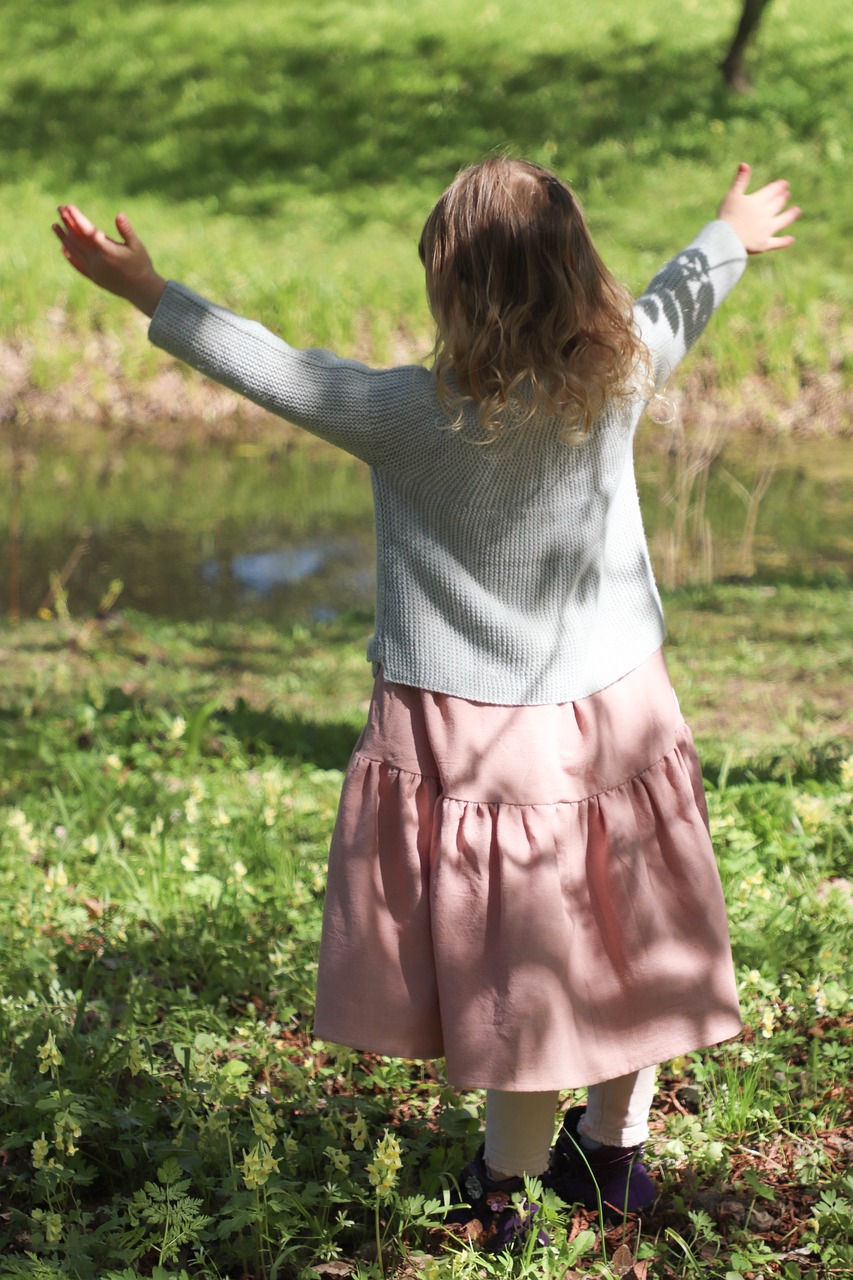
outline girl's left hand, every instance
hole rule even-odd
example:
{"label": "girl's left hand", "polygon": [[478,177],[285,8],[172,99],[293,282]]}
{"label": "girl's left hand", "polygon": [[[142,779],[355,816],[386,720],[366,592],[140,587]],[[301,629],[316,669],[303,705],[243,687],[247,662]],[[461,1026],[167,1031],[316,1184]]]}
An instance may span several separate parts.
{"label": "girl's left hand", "polygon": [[75,269],[99,286],[130,301],[148,316],[152,316],[166,286],[166,281],[156,273],[146,248],[136,235],[126,215],[121,212],[116,218],[116,225],[122,241],[112,240],[73,205],[61,205],[58,210],[62,223],[53,225],[53,230],[60,241],[64,256]]}
{"label": "girl's left hand", "polygon": [[789,205],[790,189],[787,180],[774,181],[752,193],[746,193],[752,172],[749,165],[740,163],[735,178],[720,207],[718,217],[729,223],[750,255],[786,248],[794,243],[794,236],[777,234],[799,218],[800,207]]}

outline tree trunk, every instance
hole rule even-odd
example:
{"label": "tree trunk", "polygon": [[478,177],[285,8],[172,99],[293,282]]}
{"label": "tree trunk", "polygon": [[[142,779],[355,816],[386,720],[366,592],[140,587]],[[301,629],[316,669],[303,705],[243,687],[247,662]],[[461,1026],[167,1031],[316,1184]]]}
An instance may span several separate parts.
{"label": "tree trunk", "polygon": [[741,16],[730,47],[721,67],[726,84],[736,92],[747,94],[752,93],[753,85],[746,71],[745,60],[745,51],[750,40],[760,23],[764,11],[771,0],[744,0]]}

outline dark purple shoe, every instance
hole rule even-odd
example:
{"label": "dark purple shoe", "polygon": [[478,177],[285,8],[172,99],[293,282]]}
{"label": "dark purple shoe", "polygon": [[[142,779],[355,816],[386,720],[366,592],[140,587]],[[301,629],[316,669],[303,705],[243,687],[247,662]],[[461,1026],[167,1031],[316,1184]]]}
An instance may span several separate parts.
{"label": "dark purple shoe", "polygon": [[[525,1200],[519,1205],[513,1202],[513,1196],[524,1192],[524,1180],[520,1176],[499,1180],[491,1178],[487,1171],[484,1156],[484,1146],[480,1146],[473,1160],[463,1168],[459,1181],[459,1194],[463,1202],[447,1214],[445,1223],[465,1227],[478,1221],[480,1228],[478,1243],[485,1252],[494,1252],[521,1247],[535,1226],[534,1220],[538,1211],[538,1205]],[[541,1229],[538,1233],[539,1244],[546,1245],[549,1241],[545,1232]]]}
{"label": "dark purple shoe", "polygon": [[597,1208],[600,1195],[604,1217],[611,1220],[621,1218],[625,1212],[637,1212],[651,1204],[657,1197],[657,1191],[642,1161],[642,1145],[624,1148],[605,1145],[591,1151],[581,1147],[577,1127],[586,1108],[577,1106],[566,1113],[561,1130],[552,1152],[549,1184],[560,1198],[568,1204],[580,1204],[589,1209]]}

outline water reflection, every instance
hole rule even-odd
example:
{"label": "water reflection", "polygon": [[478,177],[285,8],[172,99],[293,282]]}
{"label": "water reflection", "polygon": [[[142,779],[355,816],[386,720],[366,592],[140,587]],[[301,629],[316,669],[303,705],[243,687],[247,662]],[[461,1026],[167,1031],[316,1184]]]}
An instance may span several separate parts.
{"label": "water reflection", "polygon": [[[176,453],[123,450],[120,467],[111,453],[34,450],[21,503],[20,604],[22,617],[34,616],[49,590],[50,576],[74,561],[67,585],[69,610],[77,617],[94,613],[113,579],[124,582],[119,605],[178,620],[258,618],[279,624],[333,617],[344,610],[372,608],[375,590],[374,545],[369,475],[363,466],[334,452],[242,455],[208,444]],[[850,537],[850,449],[845,441],[809,441],[790,446],[761,501],[749,548],[759,579],[837,575],[841,581],[853,577],[853,542]],[[736,472],[746,493],[754,478],[755,462],[728,456],[710,472],[707,485],[684,506],[682,532],[717,578],[739,573],[743,562],[747,508],[731,485]],[[638,459],[638,479],[654,566],[664,582],[678,513],[672,509],[673,465],[665,454],[650,450]],[[9,582],[9,543],[0,538],[0,583]],[[0,508],[9,506],[0,473]],[[60,493],[61,476],[73,479]]]}
{"label": "water reflection", "polygon": [[[266,595],[277,586],[298,582],[318,572],[329,558],[331,549],[320,546],[308,547],[237,556],[231,562],[231,573],[241,585],[260,595]],[[211,572],[218,578],[219,566],[214,562],[208,562],[202,566],[202,574],[209,582]]]}

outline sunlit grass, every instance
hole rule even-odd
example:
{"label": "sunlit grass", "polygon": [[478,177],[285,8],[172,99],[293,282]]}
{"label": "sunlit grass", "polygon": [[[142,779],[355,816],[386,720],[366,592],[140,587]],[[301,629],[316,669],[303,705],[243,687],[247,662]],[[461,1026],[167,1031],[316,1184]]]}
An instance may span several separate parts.
{"label": "sunlit grass", "polygon": [[[754,727],[751,754],[728,754],[739,714],[729,689],[758,685],[761,665],[785,653],[805,671],[820,631],[843,644],[844,615],[817,589],[793,595],[760,596],[760,588],[713,587],[667,601],[679,637],[671,664],[691,719],[713,692],[724,720],[702,732],[712,830],[726,889],[745,1023],[739,1040],[662,1066],[648,1159],[663,1191],[660,1206],[642,1223],[601,1236],[595,1215],[573,1215],[546,1195],[541,1212],[552,1243],[530,1246],[513,1261],[480,1254],[441,1232],[442,1197],[477,1140],[482,1098],[452,1094],[436,1069],[357,1054],[313,1041],[311,1015],[327,846],[343,769],[362,720],[370,676],[362,655],[369,619],[358,616],[311,628],[162,625],[135,614],[123,621],[30,623],[1,637],[4,680],[0,702],[0,1054],[4,1161],[0,1168],[2,1274],[31,1277],[124,1280],[142,1276],[305,1276],[335,1257],[360,1280],[379,1280],[377,1242],[388,1274],[405,1277],[414,1265],[434,1280],[474,1280],[479,1276],[615,1276],[632,1263],[660,1280],[750,1273],[814,1280],[849,1266],[850,1192],[839,1144],[849,1104],[849,960],[853,938],[850,886],[853,735],[796,741],[780,754],[778,720]],[[746,609],[769,638],[762,657],[735,642]],[[728,674],[713,658],[718,647],[730,652]],[[700,639],[710,617],[716,627],[703,652]]]}
{"label": "sunlit grass", "polygon": [[322,343],[388,361],[398,356],[402,334],[411,354],[427,353],[430,331],[415,248],[423,217],[458,167],[499,146],[551,164],[577,185],[605,256],[635,290],[713,212],[739,158],[750,158],[759,182],[784,171],[807,211],[795,253],[753,264],[729,311],[745,318],[740,334],[721,319],[707,341],[725,386],[757,369],[795,382],[804,368],[850,367],[851,273],[843,265],[849,239],[851,125],[847,105],[853,17],[844,0],[812,6],[778,0],[767,14],[754,55],[756,94],[747,100],[726,93],[716,67],[738,10],[734,0],[719,6],[607,0],[591,9],[541,0],[522,7],[500,0],[485,6],[465,0],[455,6],[277,2],[102,5],[54,0],[26,11],[9,5],[0,84],[5,198],[0,204],[0,283],[4,298],[3,333],[35,344],[45,376],[68,377],[57,348],[69,343],[76,352],[92,327],[122,328],[122,305],[97,297],[63,265],[47,231],[57,200],[74,199],[104,223],[126,205],[164,271],[270,323],[297,343]]}

